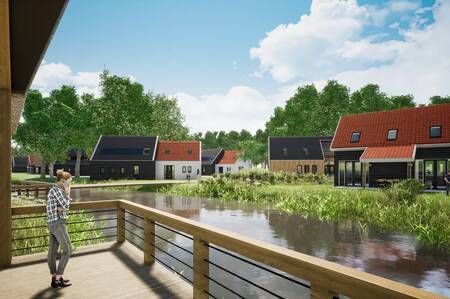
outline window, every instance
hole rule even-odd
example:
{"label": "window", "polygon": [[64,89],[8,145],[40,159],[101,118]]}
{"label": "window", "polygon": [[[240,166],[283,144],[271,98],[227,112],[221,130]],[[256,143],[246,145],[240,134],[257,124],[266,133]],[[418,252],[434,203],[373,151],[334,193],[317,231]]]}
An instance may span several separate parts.
{"label": "window", "polygon": [[182,173],[186,173],[186,166],[182,166]]}
{"label": "window", "polygon": [[399,130],[395,129],[390,129],[389,128],[388,133],[387,139],[390,140],[396,140],[397,138],[397,131]]}
{"label": "window", "polygon": [[140,171],[140,169],[138,165],[135,165],[133,168],[134,175],[139,175]]}
{"label": "window", "polygon": [[317,165],[312,165],[312,173],[315,174],[317,173]]}
{"label": "window", "polygon": [[100,174],[104,174],[105,173],[105,169],[106,168],[102,167],[100,169]]}
{"label": "window", "polygon": [[302,174],[302,165],[297,165],[297,172],[298,174]]}
{"label": "window", "polygon": [[110,174],[114,174],[115,173],[115,169],[111,167],[110,170]]}
{"label": "window", "polygon": [[244,166],[239,166],[238,169],[240,171],[244,169]]}
{"label": "window", "polygon": [[349,142],[354,143],[355,143],[359,142],[360,138],[360,132],[353,132],[351,136],[351,141]]}
{"label": "window", "polygon": [[120,174],[122,174],[122,176],[125,172],[125,170],[122,166],[122,168],[120,168]]}
{"label": "window", "polygon": [[286,156],[288,155],[288,151],[287,148],[283,148],[282,151],[283,155]]}
{"label": "window", "polygon": [[305,174],[310,172],[310,166],[308,165],[304,165],[304,172]]}
{"label": "window", "polygon": [[418,181],[423,182],[424,180],[424,161],[422,160],[416,160],[415,163],[415,177]]}
{"label": "window", "polygon": [[231,167],[227,167],[226,171],[227,169],[227,172],[231,172]]}
{"label": "window", "polygon": [[171,150],[170,152],[170,149],[165,149],[164,153],[165,151],[165,154],[170,154]]}
{"label": "window", "polygon": [[192,154],[193,150],[192,152],[192,149],[188,149],[187,152],[188,154]]}
{"label": "window", "polygon": [[304,155],[309,155],[309,152],[308,148],[303,148],[303,151]]}
{"label": "window", "polygon": [[441,126],[434,126],[430,127],[430,138],[440,138],[441,136]]}
{"label": "window", "polygon": [[143,155],[145,156],[149,156],[151,153],[150,148],[144,148],[143,151]]}
{"label": "window", "polygon": [[192,166],[188,166],[187,169],[188,173],[192,173]]}

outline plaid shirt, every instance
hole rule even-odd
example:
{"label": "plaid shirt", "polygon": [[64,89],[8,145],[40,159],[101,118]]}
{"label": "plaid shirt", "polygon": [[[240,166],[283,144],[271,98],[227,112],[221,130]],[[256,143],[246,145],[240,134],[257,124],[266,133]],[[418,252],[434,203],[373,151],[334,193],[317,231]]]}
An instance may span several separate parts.
{"label": "plaid shirt", "polygon": [[[69,209],[71,198],[65,195],[64,191],[55,185],[50,190],[47,196],[46,206],[48,218],[48,222],[53,222],[59,219],[67,219],[67,210]],[[61,212],[58,211],[58,207],[61,207],[65,210]]]}

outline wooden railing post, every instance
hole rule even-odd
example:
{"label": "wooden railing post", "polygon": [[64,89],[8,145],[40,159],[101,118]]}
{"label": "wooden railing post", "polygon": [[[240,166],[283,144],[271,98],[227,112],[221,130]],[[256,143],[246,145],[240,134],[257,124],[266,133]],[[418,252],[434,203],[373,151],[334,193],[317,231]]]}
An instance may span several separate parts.
{"label": "wooden railing post", "polygon": [[310,288],[311,295],[311,299],[333,299],[333,298],[336,294],[327,288],[320,285],[314,284],[316,283],[311,283],[311,290]]}
{"label": "wooden railing post", "polygon": [[121,243],[125,241],[125,211],[123,208],[119,207],[117,209],[117,242]]}
{"label": "wooden railing post", "polygon": [[11,60],[10,50],[9,1],[7,0],[0,0],[0,34],[1,38],[0,49],[0,266],[10,265],[12,253],[11,250],[12,234],[11,227],[11,136],[11,77],[10,58]]}
{"label": "wooden railing post", "polygon": [[205,260],[209,260],[209,250],[208,243],[194,236],[193,243],[194,254],[193,263],[193,271],[194,275],[193,280],[193,298],[199,298],[201,299],[210,297],[205,291],[209,291],[209,279],[204,275],[209,275],[209,263]]}
{"label": "wooden railing post", "polygon": [[144,263],[148,265],[154,263],[155,259],[154,260],[155,252],[155,247],[151,244],[155,244],[155,225],[153,221],[147,216],[145,216],[144,219]]}

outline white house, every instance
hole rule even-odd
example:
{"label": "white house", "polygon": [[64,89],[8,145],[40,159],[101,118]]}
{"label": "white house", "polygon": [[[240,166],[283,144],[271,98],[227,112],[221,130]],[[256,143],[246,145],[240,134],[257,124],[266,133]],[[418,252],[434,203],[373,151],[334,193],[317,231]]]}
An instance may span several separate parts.
{"label": "white house", "polygon": [[159,141],[157,147],[155,166],[155,175],[156,179],[167,179],[184,180],[189,179],[194,180],[201,176],[201,143],[198,141]]}
{"label": "white house", "polygon": [[242,170],[250,169],[252,165],[250,161],[245,161],[239,158],[240,151],[236,150],[225,150],[223,156],[215,166],[216,167],[215,172],[216,173],[235,173]]}

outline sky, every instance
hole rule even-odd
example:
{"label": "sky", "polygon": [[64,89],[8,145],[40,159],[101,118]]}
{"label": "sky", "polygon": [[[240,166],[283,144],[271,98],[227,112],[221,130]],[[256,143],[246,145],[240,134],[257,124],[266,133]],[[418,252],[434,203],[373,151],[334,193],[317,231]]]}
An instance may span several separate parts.
{"label": "sky", "polygon": [[129,0],[70,0],[31,87],[46,93],[64,84],[75,86],[78,92],[99,94],[99,74],[104,68],[115,74],[129,77],[143,84],[146,90],[177,98],[185,119],[185,124],[194,132],[204,132],[208,130],[237,130],[246,129],[253,132],[264,126],[276,107],[284,104],[300,85],[314,83],[320,90],[328,80],[335,79],[355,90],[369,83],[379,84],[382,91],[390,95],[413,94],[417,103],[427,103],[431,95],[450,95],[450,0],[312,0],[213,0],[209,1],[197,0]]}

